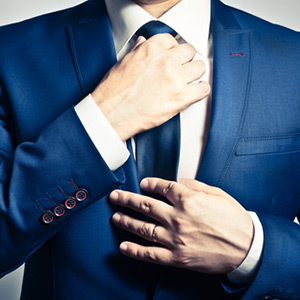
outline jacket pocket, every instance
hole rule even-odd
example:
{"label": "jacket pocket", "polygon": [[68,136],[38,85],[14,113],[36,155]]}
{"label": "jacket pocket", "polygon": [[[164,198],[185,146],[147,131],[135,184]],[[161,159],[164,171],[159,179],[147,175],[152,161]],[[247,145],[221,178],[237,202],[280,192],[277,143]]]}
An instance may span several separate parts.
{"label": "jacket pocket", "polygon": [[278,154],[286,153],[291,152],[296,152],[300,151],[300,133],[295,135],[289,135],[274,137],[245,138],[241,138],[238,143],[235,154],[238,156],[255,155]]}

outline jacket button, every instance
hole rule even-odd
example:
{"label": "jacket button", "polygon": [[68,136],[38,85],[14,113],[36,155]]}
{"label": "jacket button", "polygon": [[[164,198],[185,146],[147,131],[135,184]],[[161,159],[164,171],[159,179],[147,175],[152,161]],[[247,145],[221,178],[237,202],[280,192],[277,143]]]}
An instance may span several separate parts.
{"label": "jacket button", "polygon": [[74,194],[75,199],[80,202],[81,202],[87,199],[88,194],[87,190],[81,188],[77,190]]}
{"label": "jacket button", "polygon": [[48,211],[46,211],[42,216],[42,222],[46,224],[49,224],[53,222],[55,217],[54,216],[52,212]]}
{"label": "jacket button", "polygon": [[76,205],[77,204],[75,199],[74,197],[70,197],[64,201],[64,203],[65,207],[69,210],[73,209]]}
{"label": "jacket button", "polygon": [[64,207],[65,206],[59,205],[57,206],[53,209],[54,214],[58,217],[60,217],[64,215],[66,211]]}

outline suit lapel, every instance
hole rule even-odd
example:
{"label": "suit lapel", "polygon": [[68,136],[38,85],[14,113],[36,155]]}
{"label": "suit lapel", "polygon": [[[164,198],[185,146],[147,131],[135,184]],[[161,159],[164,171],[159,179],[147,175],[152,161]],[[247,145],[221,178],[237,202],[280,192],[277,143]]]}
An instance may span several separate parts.
{"label": "suit lapel", "polygon": [[92,91],[97,85],[106,73],[116,62],[116,57],[109,19],[104,2],[105,1],[97,1],[88,1],[85,7],[86,13],[83,13],[84,19],[80,19],[78,23],[67,28],[69,36],[70,46],[74,65],[81,89],[83,97]]}
{"label": "suit lapel", "polygon": [[[87,3],[86,11],[83,15],[85,19],[82,19],[75,25],[67,27],[68,31],[72,56],[74,65],[81,89],[83,97],[92,92],[107,72],[116,62],[116,56],[113,39],[111,31],[110,23],[104,3],[104,1],[94,0]],[[139,184],[137,176],[136,165],[133,157],[131,144],[129,143],[129,150],[131,154],[129,158],[123,167],[127,179],[125,184],[120,188],[136,192],[140,192]]]}
{"label": "suit lapel", "polygon": [[220,186],[224,178],[233,158],[236,145],[243,123],[244,115],[247,103],[247,91],[249,87],[251,53],[250,46],[251,32],[248,30],[241,30],[241,29],[230,9],[222,4],[218,1],[213,1],[212,6],[212,17],[213,53],[213,82],[211,124],[207,143],[203,158],[198,171],[197,178],[199,180],[215,186]]}
{"label": "suit lapel", "polygon": [[[216,186],[221,184],[233,157],[237,141],[243,122],[244,114],[247,102],[247,93],[250,69],[250,44],[251,32],[247,30],[242,30],[228,7],[215,0],[212,4],[212,19],[213,49],[214,64],[213,69],[213,99],[210,131],[204,155],[197,174],[197,179]],[[75,69],[80,85],[83,97],[92,91],[111,67],[116,63],[116,58],[109,20],[104,2],[100,1],[89,1],[86,9],[91,13],[85,14],[85,19],[80,21],[75,25],[68,27],[70,46]]]}

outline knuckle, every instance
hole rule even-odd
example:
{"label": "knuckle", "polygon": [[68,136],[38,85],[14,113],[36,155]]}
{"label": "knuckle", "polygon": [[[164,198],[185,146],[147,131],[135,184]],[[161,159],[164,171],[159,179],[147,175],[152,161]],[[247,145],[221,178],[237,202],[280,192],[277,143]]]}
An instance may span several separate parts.
{"label": "knuckle", "polygon": [[196,53],[196,49],[192,44],[188,43],[186,45],[188,46],[190,50]]}
{"label": "knuckle", "polygon": [[148,227],[146,223],[143,223],[138,229],[139,234],[142,236],[147,236],[149,235],[149,231]]}
{"label": "knuckle", "polygon": [[173,70],[172,57],[167,53],[165,53],[161,55],[157,58],[157,63],[158,65],[162,71],[164,76],[167,78],[172,79],[177,77],[175,75],[174,77],[174,72],[171,71]]}
{"label": "knuckle", "polygon": [[172,224],[173,226],[176,230],[176,236],[174,238],[174,242],[177,243],[177,241],[180,245],[181,244],[180,239],[178,234],[181,234],[183,231],[184,223],[182,219],[179,217],[177,216],[172,219]]}
{"label": "knuckle", "polygon": [[165,34],[162,35],[165,40],[169,42],[171,42],[175,44],[177,44],[176,39],[169,33]]}
{"label": "knuckle", "polygon": [[138,249],[137,249],[134,247],[128,246],[128,254],[129,252],[130,256],[135,257],[139,257],[139,253]]}
{"label": "knuckle", "polygon": [[146,56],[150,56],[154,55],[159,52],[160,48],[160,46],[155,36],[145,42],[144,49]]}
{"label": "knuckle", "polygon": [[211,88],[210,84],[206,82],[205,87],[206,92],[209,93],[210,93],[211,89]]}
{"label": "knuckle", "polygon": [[146,201],[143,201],[139,204],[139,208],[141,212],[145,213],[149,213],[151,211],[151,207],[152,207],[150,202],[148,200],[144,200]]}
{"label": "knuckle", "polygon": [[128,229],[132,226],[131,225],[128,219],[129,218],[124,217],[126,216],[121,216],[120,220],[120,224],[122,224],[122,226]]}
{"label": "knuckle", "polygon": [[[180,250],[184,248],[185,246],[186,248],[186,243],[184,238],[183,238],[181,234],[176,234],[178,235],[174,236],[173,241],[174,247],[176,247],[176,249]],[[182,224],[180,223],[179,227],[181,228]]]}
{"label": "knuckle", "polygon": [[193,45],[189,44],[185,44],[188,51],[190,51],[192,55],[195,55],[196,53],[196,49]]}
{"label": "knuckle", "polygon": [[162,191],[164,195],[166,195],[174,189],[174,184],[176,183],[172,182],[170,182],[167,184],[168,185],[164,187]]}
{"label": "knuckle", "polygon": [[192,62],[191,61],[192,70],[198,78],[200,78],[205,74],[206,70],[206,66],[204,61],[200,60],[196,60]]}
{"label": "knuckle", "polygon": [[188,202],[187,198],[185,197],[180,193],[178,193],[177,198],[178,206],[183,210],[185,210],[186,207]]}
{"label": "knuckle", "polygon": [[177,43],[174,37],[170,34],[165,33],[163,34],[158,34],[152,37],[158,40],[161,45],[165,48],[168,48],[172,46],[175,46]]}
{"label": "knuckle", "polygon": [[148,249],[146,250],[145,251],[144,256],[147,260],[152,261],[156,260],[155,259],[155,255],[152,250]]}
{"label": "knuckle", "polygon": [[122,196],[120,196],[122,199],[124,203],[125,205],[126,203],[126,205],[130,203],[130,194],[126,192],[122,191],[123,192],[119,194]]}
{"label": "knuckle", "polygon": [[211,89],[210,85],[206,82],[202,82],[201,87],[202,98],[203,98],[210,94],[211,90]]}

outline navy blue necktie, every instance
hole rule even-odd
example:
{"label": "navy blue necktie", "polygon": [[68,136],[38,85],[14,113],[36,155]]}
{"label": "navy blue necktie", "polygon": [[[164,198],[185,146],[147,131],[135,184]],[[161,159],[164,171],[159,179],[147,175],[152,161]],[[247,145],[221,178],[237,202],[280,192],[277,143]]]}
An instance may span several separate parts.
{"label": "navy blue necktie", "polygon": [[[177,180],[177,174],[180,146],[180,123],[179,114],[178,114],[165,123],[157,127],[141,133],[136,136],[136,160],[139,180],[145,177],[159,177],[164,179],[173,180]],[[139,37],[141,35],[148,39],[152,36],[159,33],[170,33],[175,37],[177,33],[173,29],[161,22],[157,21],[150,21],[140,28],[136,33]]]}
{"label": "navy blue necktie", "polygon": [[169,33],[174,37],[178,34],[172,28],[165,24],[159,21],[150,21],[142,26],[141,28],[137,30],[136,35],[139,36],[143,36],[147,39],[148,39],[154,35],[162,33]]}

